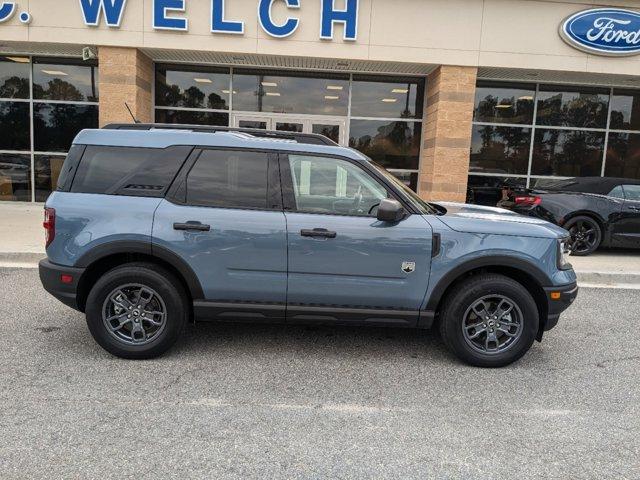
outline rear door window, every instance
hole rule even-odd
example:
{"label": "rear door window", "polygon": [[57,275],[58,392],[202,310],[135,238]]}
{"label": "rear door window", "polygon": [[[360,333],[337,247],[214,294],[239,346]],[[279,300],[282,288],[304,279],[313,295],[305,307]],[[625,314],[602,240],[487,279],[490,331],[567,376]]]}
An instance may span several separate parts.
{"label": "rear door window", "polygon": [[186,200],[189,205],[230,208],[243,208],[266,209],[268,205],[268,179],[269,163],[268,154],[263,152],[232,150],[203,150],[187,177],[186,184]]}
{"label": "rear door window", "polygon": [[72,184],[71,191],[81,193],[113,194],[137,196],[163,197],[178,171],[186,159],[193,147],[185,146],[176,146],[163,149],[102,146],[87,146]]}

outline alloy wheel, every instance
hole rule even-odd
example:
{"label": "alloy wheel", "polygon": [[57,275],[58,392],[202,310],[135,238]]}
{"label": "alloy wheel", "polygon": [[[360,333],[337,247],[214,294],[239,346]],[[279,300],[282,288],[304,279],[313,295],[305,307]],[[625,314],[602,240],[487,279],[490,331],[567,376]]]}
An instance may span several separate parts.
{"label": "alloy wheel", "polygon": [[597,247],[598,235],[597,226],[588,220],[579,220],[569,228],[572,241],[572,251],[579,254],[591,251]]}
{"label": "alloy wheel", "polygon": [[102,310],[103,323],[108,332],[121,343],[138,346],[148,344],[160,335],[166,326],[167,312],[165,303],[161,296],[154,290],[147,286],[139,284],[127,284],[114,289],[105,299]]}
{"label": "alloy wheel", "polygon": [[491,355],[501,353],[512,347],[522,335],[523,327],[523,314],[514,300],[502,295],[486,295],[473,302],[465,312],[462,327],[463,335],[466,343],[475,350],[482,353]]}

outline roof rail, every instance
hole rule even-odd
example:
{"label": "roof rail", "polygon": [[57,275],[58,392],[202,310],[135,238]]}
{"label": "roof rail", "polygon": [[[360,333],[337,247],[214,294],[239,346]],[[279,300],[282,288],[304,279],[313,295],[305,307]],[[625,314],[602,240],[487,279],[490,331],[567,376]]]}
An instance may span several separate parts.
{"label": "roof rail", "polygon": [[264,130],[258,129],[234,127],[207,126],[203,125],[173,124],[151,123],[135,123],[127,124],[114,123],[102,127],[103,129],[118,130],[136,130],[145,131],[155,129],[186,130],[199,133],[236,132],[249,134],[255,137],[292,140],[298,143],[334,146],[338,146],[338,144],[324,135],[307,133]]}

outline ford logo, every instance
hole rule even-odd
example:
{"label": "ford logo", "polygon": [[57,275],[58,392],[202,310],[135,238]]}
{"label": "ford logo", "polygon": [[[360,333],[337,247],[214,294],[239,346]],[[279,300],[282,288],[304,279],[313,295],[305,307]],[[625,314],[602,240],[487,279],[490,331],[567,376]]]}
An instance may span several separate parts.
{"label": "ford logo", "polygon": [[631,55],[640,53],[640,12],[622,9],[610,8],[600,8],[581,11],[564,20],[560,27],[560,35],[569,45],[588,53],[613,56],[620,56]]}

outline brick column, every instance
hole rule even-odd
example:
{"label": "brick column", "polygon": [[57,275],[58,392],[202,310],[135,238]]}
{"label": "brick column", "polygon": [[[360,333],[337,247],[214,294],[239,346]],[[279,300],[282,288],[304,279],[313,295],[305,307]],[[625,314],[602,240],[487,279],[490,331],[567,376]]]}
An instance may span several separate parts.
{"label": "brick column", "polygon": [[153,62],[136,48],[110,47],[99,47],[99,93],[100,97],[99,114],[99,120],[100,126],[110,123],[129,123],[133,121],[125,106],[125,101],[136,118],[142,122],[152,122],[152,100]]}
{"label": "brick column", "polygon": [[423,127],[423,137],[424,146],[421,161],[418,188],[419,195],[426,200],[436,200],[465,202],[470,152],[472,118],[474,102],[477,67],[440,66],[428,77],[427,84],[425,120]]}

